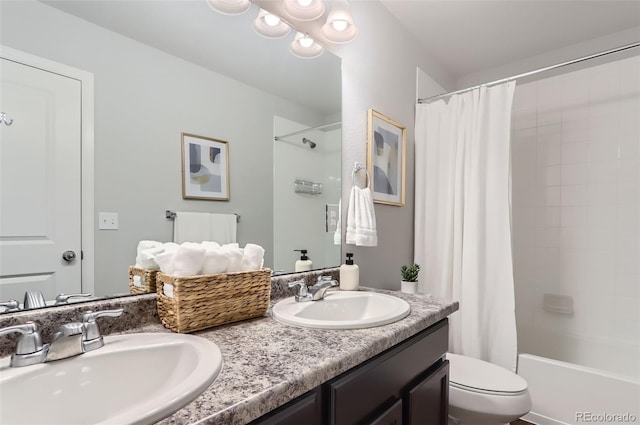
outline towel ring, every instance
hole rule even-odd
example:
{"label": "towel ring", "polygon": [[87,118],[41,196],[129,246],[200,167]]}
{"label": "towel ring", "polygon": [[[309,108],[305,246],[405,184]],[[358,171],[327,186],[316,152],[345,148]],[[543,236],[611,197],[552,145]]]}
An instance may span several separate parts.
{"label": "towel ring", "polygon": [[354,167],[352,173],[352,181],[353,185],[356,185],[355,177],[357,172],[364,170],[366,175],[366,186],[364,187],[369,187],[370,183],[370,177],[368,172],[364,166],[358,162],[354,162]]}

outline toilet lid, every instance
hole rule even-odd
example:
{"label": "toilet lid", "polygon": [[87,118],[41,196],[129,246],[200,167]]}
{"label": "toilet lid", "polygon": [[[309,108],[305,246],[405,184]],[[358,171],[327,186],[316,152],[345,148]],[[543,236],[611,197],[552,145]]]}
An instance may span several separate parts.
{"label": "toilet lid", "polygon": [[508,370],[494,364],[470,357],[450,353],[446,353],[446,357],[450,363],[450,383],[470,390],[476,390],[481,392],[502,393],[506,393],[510,394],[524,392],[527,388],[527,383],[524,379]]}

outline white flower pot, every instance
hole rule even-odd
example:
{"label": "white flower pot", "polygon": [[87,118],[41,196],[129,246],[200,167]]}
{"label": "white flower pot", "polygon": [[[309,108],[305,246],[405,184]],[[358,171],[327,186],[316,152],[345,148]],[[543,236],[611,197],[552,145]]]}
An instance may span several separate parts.
{"label": "white flower pot", "polygon": [[401,292],[405,293],[416,294],[418,293],[418,282],[402,281],[401,282]]}

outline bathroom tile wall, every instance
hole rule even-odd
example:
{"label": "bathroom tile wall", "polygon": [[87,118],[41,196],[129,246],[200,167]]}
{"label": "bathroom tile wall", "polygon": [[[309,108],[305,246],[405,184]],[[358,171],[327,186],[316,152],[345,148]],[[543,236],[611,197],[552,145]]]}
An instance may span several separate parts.
{"label": "bathroom tile wall", "polygon": [[[626,59],[517,86],[514,101],[512,129],[514,262],[519,351],[612,371],[639,378],[640,374],[640,274],[639,152],[640,140],[640,56]],[[567,315],[549,312],[543,308],[543,294],[569,295],[573,301],[573,314]]]}

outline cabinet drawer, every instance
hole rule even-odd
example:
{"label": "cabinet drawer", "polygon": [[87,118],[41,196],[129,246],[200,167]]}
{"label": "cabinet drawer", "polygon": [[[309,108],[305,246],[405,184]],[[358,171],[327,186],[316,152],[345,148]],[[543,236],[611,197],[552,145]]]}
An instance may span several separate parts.
{"label": "cabinet drawer", "polygon": [[402,425],[402,400],[398,400],[397,402],[393,404],[390,408],[376,418],[371,421],[369,425]]}
{"label": "cabinet drawer", "polygon": [[328,392],[330,407],[330,424],[341,425],[355,424],[361,421],[377,408],[393,398],[398,399],[402,397],[401,390],[443,356],[447,349],[448,341],[448,321],[444,319],[431,327],[419,333],[328,383]]}
{"label": "cabinet drawer", "polygon": [[307,393],[269,413],[251,422],[250,425],[320,425],[321,421],[320,389],[315,389]]}
{"label": "cabinet drawer", "polygon": [[408,424],[432,424],[447,425],[448,421],[448,410],[449,362],[445,360],[433,370],[428,372],[427,376],[410,390],[406,398],[407,420]]}

